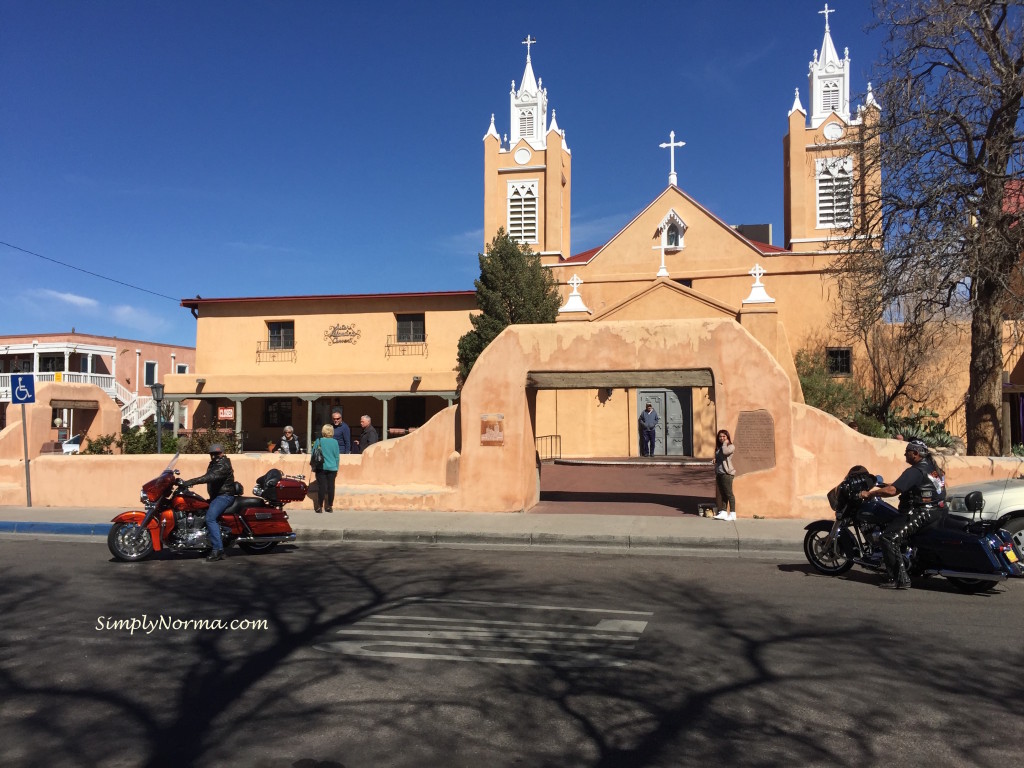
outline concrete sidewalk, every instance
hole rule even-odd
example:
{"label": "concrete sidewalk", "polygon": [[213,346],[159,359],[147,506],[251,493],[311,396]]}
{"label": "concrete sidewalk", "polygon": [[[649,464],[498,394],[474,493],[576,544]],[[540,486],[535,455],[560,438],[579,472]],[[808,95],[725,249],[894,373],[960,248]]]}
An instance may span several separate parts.
{"label": "concrete sidewalk", "polygon": [[[287,511],[298,542],[349,542],[524,547],[547,547],[612,551],[699,553],[741,557],[802,554],[803,531],[809,520],[797,519],[773,520],[742,518],[729,522],[689,515],[649,516],[594,514],[450,513],[436,512],[338,511],[328,515],[300,509]],[[0,506],[0,534],[75,534],[105,538],[112,518],[124,510],[111,508],[69,508]]]}

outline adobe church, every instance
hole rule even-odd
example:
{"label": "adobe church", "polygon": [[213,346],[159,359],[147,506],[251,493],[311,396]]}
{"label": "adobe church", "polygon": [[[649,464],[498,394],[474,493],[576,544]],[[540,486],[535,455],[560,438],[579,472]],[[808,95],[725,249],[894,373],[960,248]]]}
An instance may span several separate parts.
{"label": "adobe church", "polygon": [[[500,226],[539,255],[560,284],[563,300],[558,322],[588,323],[616,320],[652,320],[695,318],[739,320],[767,348],[791,378],[794,401],[803,402],[792,356],[811,335],[828,326],[837,296],[826,271],[829,265],[828,242],[857,229],[859,207],[852,181],[865,149],[860,134],[878,112],[869,87],[866,103],[855,110],[850,102],[850,56],[838,54],[826,16],[824,37],[809,66],[806,110],[797,90],[783,145],[784,162],[785,249],[770,245],[770,227],[731,227],[680,188],[675,170],[676,151],[684,145],[672,130],[661,145],[669,170],[667,187],[604,245],[579,254],[571,251],[572,156],[553,111],[548,118],[548,92],[534,74],[529,36],[524,74],[510,94],[508,140],[500,138],[493,115],[484,140],[484,233],[488,243]],[[561,456],[638,456],[637,416],[649,401],[662,416],[655,454],[711,456],[717,427],[711,372],[692,370],[637,376],[623,360],[623,370],[603,375],[537,377],[536,434],[559,436]],[[852,349],[838,348],[827,351],[839,374],[852,373]]]}

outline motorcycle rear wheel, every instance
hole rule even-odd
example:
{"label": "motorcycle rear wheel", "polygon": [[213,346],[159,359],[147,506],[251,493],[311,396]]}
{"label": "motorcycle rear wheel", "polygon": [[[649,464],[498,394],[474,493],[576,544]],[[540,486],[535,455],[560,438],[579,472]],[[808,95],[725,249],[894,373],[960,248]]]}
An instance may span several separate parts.
{"label": "motorcycle rear wheel", "polygon": [[115,523],[108,534],[108,548],[115,558],[129,562],[141,560],[149,556],[153,551],[151,535],[149,529],[140,529],[138,523]]}
{"label": "motorcycle rear wheel", "polygon": [[839,538],[833,541],[830,546],[825,546],[832,526],[827,528],[807,530],[803,545],[805,556],[812,566],[819,572],[826,575],[835,576],[845,573],[851,569],[854,564],[853,559],[843,554],[839,548]]}
{"label": "motorcycle rear wheel", "polygon": [[958,590],[967,594],[975,594],[995,589],[996,583],[988,580],[951,577],[947,577],[948,581]]}
{"label": "motorcycle rear wheel", "polygon": [[239,548],[250,554],[264,554],[272,550],[279,542],[240,542],[238,544]]}

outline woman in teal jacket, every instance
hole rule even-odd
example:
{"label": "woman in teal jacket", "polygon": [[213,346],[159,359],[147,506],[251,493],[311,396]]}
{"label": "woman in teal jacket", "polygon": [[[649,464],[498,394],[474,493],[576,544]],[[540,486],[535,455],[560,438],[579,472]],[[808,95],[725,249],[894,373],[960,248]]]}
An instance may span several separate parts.
{"label": "woman in teal jacket", "polygon": [[321,513],[325,507],[327,513],[332,513],[335,493],[335,486],[339,465],[340,451],[338,441],[333,437],[334,429],[332,425],[328,424],[322,427],[321,437],[314,441],[310,449],[311,455],[318,446],[323,455],[323,467],[315,472],[318,488],[314,512]]}

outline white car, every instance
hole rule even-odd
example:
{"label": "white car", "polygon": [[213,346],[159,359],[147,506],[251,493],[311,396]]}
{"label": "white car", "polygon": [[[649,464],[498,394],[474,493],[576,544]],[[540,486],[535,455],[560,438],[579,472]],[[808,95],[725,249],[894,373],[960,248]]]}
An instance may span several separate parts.
{"label": "white car", "polygon": [[981,491],[984,499],[984,506],[979,519],[1000,521],[1000,526],[1011,534],[1017,547],[1024,552],[1024,477],[1005,480],[994,480],[976,484],[947,488],[947,502],[952,514],[971,517],[971,513],[967,511],[963,498],[971,491]]}

